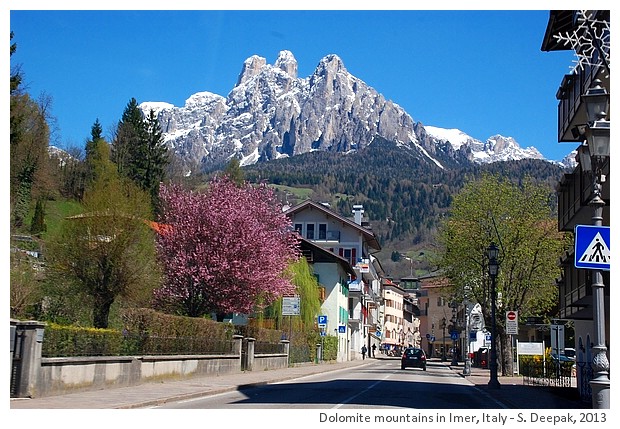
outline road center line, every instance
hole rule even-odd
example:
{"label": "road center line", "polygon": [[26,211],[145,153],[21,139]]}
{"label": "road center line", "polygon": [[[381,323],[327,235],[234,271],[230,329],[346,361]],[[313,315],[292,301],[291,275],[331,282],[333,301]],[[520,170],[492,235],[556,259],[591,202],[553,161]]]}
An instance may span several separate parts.
{"label": "road center line", "polygon": [[365,393],[383,381],[390,377],[390,373],[383,378],[383,379],[379,380],[372,384],[367,387],[367,388],[348,398],[341,403],[334,406],[332,409],[337,409],[346,404],[350,402],[359,396]]}

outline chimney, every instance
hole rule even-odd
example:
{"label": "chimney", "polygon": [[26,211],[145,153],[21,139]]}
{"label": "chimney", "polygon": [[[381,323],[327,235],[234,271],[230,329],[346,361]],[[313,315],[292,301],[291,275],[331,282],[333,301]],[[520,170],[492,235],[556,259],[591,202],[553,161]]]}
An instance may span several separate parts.
{"label": "chimney", "polygon": [[362,219],[364,211],[362,205],[355,205],[354,204],[352,213],[354,214],[354,220],[358,225],[362,225]]}

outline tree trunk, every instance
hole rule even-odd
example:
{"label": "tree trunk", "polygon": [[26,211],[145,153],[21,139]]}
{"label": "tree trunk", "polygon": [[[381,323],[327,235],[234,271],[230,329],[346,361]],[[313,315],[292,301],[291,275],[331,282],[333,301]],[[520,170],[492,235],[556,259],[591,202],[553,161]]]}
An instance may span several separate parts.
{"label": "tree trunk", "polygon": [[100,293],[94,297],[95,299],[93,311],[93,326],[96,328],[104,329],[108,327],[108,322],[111,305],[112,305],[114,301],[114,297],[109,294],[105,293]]}
{"label": "tree trunk", "polygon": [[499,364],[501,369],[501,374],[504,376],[513,376],[513,353],[511,340],[511,336],[504,333],[502,333],[498,336],[500,340],[499,360]]}

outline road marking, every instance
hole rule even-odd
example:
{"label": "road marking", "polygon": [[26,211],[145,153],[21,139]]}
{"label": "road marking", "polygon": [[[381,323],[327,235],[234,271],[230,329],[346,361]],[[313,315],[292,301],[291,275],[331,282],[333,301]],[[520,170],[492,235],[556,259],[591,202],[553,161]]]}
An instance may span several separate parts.
{"label": "road marking", "polygon": [[332,409],[337,409],[350,402],[354,400],[354,399],[370,390],[391,376],[388,373],[383,379],[379,380],[372,384],[362,391],[350,397],[345,400],[340,404],[335,405]]}

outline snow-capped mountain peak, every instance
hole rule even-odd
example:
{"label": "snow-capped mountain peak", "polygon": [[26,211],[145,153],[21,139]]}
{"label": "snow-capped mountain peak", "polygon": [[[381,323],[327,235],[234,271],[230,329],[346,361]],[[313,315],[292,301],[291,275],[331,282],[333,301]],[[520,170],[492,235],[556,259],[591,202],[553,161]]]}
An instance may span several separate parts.
{"label": "snow-capped mountain peak", "polygon": [[455,150],[465,150],[469,153],[468,158],[477,163],[485,163],[514,160],[527,159],[544,159],[543,155],[534,147],[522,148],[513,137],[505,137],[499,134],[493,135],[483,142],[470,136],[458,129],[448,129],[431,126],[425,126],[427,133],[439,141],[449,142]]}
{"label": "snow-capped mountain peak", "polygon": [[424,127],[428,134],[440,140],[447,141],[451,144],[454,149],[457,150],[463,145],[470,141],[474,139],[460,130],[456,129],[448,129],[425,125]]}
{"label": "snow-capped mountain peak", "polygon": [[534,158],[544,159],[535,148],[522,149],[512,138],[495,135],[483,143],[459,130],[425,126],[416,121],[400,106],[384,97],[374,89],[348,72],[338,54],[330,54],[321,59],[313,73],[307,78],[298,78],[298,64],[292,52],[283,49],[272,66],[262,56],[254,55],[244,61],[236,84],[226,97],[204,91],[191,95],[182,108],[163,102],[146,102],[139,105],[146,116],[153,108],[161,125],[165,142],[178,156],[188,171],[205,171],[221,167],[232,157],[238,158],[243,165],[316,151],[328,151],[346,153],[364,148],[379,136],[415,153],[420,162],[429,162],[441,168],[465,162],[491,162],[510,159]]}

